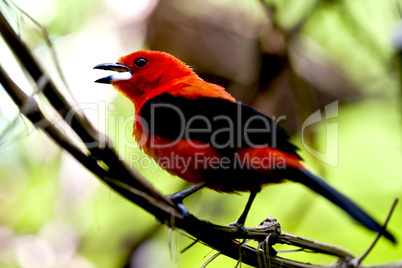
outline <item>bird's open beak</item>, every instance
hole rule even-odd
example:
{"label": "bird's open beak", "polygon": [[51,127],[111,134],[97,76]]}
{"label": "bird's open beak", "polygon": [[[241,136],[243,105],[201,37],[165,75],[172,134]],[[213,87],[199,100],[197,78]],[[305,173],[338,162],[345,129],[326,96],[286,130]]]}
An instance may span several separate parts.
{"label": "bird's open beak", "polygon": [[119,63],[103,63],[105,64],[100,64],[95,66],[94,69],[109,70],[118,72],[116,73],[99,79],[94,82],[98,83],[102,83],[109,84],[116,81],[128,80],[132,78],[132,72],[130,68],[126,66]]}

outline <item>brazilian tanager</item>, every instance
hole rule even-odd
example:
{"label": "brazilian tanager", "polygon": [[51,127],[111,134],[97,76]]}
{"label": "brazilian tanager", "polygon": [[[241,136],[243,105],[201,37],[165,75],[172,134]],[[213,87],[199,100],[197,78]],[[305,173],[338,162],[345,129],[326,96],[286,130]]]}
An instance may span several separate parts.
{"label": "brazilian tanager", "polygon": [[204,81],[188,66],[168,53],[153,51],[138,51],[120,58],[116,63],[98,64],[94,69],[113,70],[115,74],[97,80],[94,82],[111,84],[135,105],[134,129],[133,134],[141,149],[164,169],[196,186],[170,196],[180,207],[185,215],[187,211],[182,203],[183,199],[204,186],[219,192],[231,193],[249,191],[250,197],[242,214],[235,224],[242,229],[247,215],[256,194],[261,190],[263,185],[283,182],[285,179],[301,183],[334,203],[356,220],[371,230],[382,234],[395,243],[394,237],[371,217],[348,198],[330,186],[325,181],[309,172],[302,164],[296,148],[289,140],[289,136],[286,131],[277,125],[275,121],[244,104],[238,102],[221,86]]}

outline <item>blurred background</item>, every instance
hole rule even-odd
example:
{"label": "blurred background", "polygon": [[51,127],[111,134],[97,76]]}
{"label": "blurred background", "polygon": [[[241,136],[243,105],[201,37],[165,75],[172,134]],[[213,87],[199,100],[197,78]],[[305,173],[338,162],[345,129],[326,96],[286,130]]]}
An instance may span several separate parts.
{"label": "blurred background", "polygon": [[[382,223],[395,197],[402,197],[402,159],[400,51],[402,47],[402,1],[332,0],[268,0],[262,1],[238,0],[20,0],[14,2],[46,28],[70,88],[63,93],[78,105],[77,109],[85,113],[99,130],[109,135],[120,155],[164,193],[169,194],[186,187],[185,183],[161,170],[138,149],[132,137],[133,108],[131,103],[113,90],[111,86],[92,83],[106,73],[91,68],[100,63],[115,62],[119,57],[140,49],[151,49],[169,52],[191,66],[205,80],[222,85],[240,101],[247,103],[267,115],[279,119],[299,147],[308,167],[327,179],[329,183],[351,198]],[[173,231],[157,223],[155,218],[113,192],[25,120],[4,91],[0,89],[0,267],[77,267],[82,268],[105,267],[201,267],[215,252],[199,243],[180,255],[180,250],[192,242],[184,233]],[[326,200],[298,184],[288,183],[265,187],[255,201],[245,226],[255,226],[271,214],[279,221],[284,231],[342,247],[357,255],[362,254],[376,236],[358,225],[343,212]],[[244,206],[249,194],[231,195],[204,190],[185,200],[190,212],[202,219],[224,225],[236,220]],[[61,84],[54,61],[40,29],[12,5],[2,1],[0,7],[45,67]],[[0,40],[0,63],[27,93],[34,94],[35,90],[19,69],[3,40]],[[365,263],[387,263],[401,260],[402,244],[394,246],[382,239],[367,259]],[[312,263],[324,264],[334,261],[320,254],[298,253],[280,254],[284,257]],[[388,228],[402,241],[402,205],[398,205]],[[235,267],[236,261],[220,255],[207,267]],[[313,123],[305,120],[321,108],[322,120]],[[324,107],[335,102],[330,111]],[[48,111],[55,123],[59,120]],[[320,156],[311,152],[321,152],[325,157]]]}

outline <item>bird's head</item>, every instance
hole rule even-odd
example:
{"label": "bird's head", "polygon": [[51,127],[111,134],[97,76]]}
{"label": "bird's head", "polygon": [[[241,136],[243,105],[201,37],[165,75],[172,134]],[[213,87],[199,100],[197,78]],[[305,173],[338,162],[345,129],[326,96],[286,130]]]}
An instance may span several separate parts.
{"label": "bird's head", "polygon": [[192,69],[176,58],[167,53],[155,51],[138,51],[122,57],[115,63],[110,63],[100,64],[94,67],[94,69],[98,69],[115,71],[116,73],[97,80],[94,82],[111,84],[119,91],[135,103],[143,94],[155,89],[159,88],[178,78],[195,75]]}

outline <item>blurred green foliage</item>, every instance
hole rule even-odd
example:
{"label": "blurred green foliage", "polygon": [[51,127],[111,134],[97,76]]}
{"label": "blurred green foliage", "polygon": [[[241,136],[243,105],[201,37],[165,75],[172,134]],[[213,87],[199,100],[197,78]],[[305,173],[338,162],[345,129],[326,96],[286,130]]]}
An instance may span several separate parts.
{"label": "blurred green foliage", "polygon": [[[164,50],[173,54],[191,65],[207,80],[226,86],[233,94],[269,115],[286,115],[285,125],[292,134],[292,139],[299,147],[307,165],[381,221],[385,218],[394,197],[402,197],[401,91],[395,50],[392,45],[393,36],[401,16],[398,10],[402,5],[401,1],[297,1],[266,1],[265,5],[258,1],[238,0],[203,1],[193,0],[146,1],[44,0],[32,5],[31,1],[18,1],[19,6],[41,22],[45,23],[71,87],[71,93],[80,105],[94,104],[93,108],[84,109],[95,125],[110,135],[120,155],[164,193],[173,193],[187,185],[158,168],[138,149],[131,135],[133,107],[123,96],[115,94],[112,88],[93,84],[95,77],[91,69],[95,64],[115,60],[119,56],[144,48]],[[131,267],[200,267],[215,253],[199,243],[180,255],[180,250],[193,241],[184,235],[159,225],[153,217],[111,191],[18,115],[7,98],[2,96],[0,108],[0,125],[2,133],[0,153],[0,267],[122,267],[131,261]],[[328,202],[299,184],[287,184],[267,186],[257,198],[247,222],[247,226],[255,226],[270,214],[279,220],[284,231],[343,247],[358,255],[364,252],[376,235],[354,223],[348,216]],[[236,220],[243,208],[248,195],[224,195],[205,189],[185,201],[192,214],[203,219],[225,225]],[[307,152],[300,136],[302,123],[313,112],[336,99],[340,102],[339,117],[319,122],[308,128],[307,145],[322,152],[326,149],[327,123],[337,123],[339,127],[339,163],[335,168],[319,161]],[[49,60],[40,32],[21,16],[14,16],[25,39],[47,65]],[[367,259],[367,263],[385,263],[401,260],[401,243],[395,246],[382,239]],[[321,255],[298,252],[282,256],[312,263],[327,263],[333,261]],[[402,207],[398,206],[388,228],[402,241]],[[235,267],[236,261],[220,255],[207,267]],[[6,5],[2,5],[2,11],[8,12]],[[106,110],[99,109],[106,102]]]}

